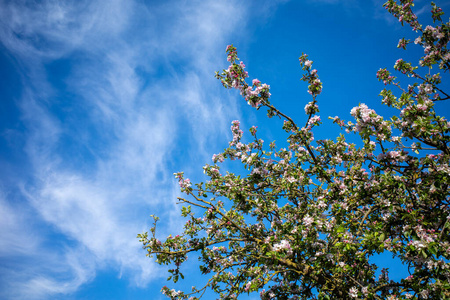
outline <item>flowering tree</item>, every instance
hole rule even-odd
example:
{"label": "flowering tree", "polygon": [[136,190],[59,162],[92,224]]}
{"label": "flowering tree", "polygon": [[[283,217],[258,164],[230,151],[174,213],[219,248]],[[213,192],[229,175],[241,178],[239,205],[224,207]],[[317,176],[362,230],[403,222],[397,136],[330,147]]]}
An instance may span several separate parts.
{"label": "flowering tree", "polygon": [[[222,153],[213,156],[214,165],[205,165],[204,170],[210,180],[193,185],[182,173],[176,173],[181,189],[188,197],[178,199],[183,204],[182,214],[187,220],[182,235],[170,236],[162,243],[155,236],[157,216],[149,233],[137,235],[150,256],[155,255],[159,264],[175,264],[170,277],[174,282],[183,277],[180,267],[191,252],[198,252],[202,274],[211,274],[205,286],[184,292],[164,287],[161,291],[171,299],[200,299],[206,289],[212,289],[222,299],[236,299],[242,293],[259,292],[262,299],[450,299],[450,199],[449,194],[450,122],[435,113],[434,104],[450,97],[440,86],[441,76],[435,69],[450,70],[450,52],[447,48],[450,36],[450,24],[442,21],[443,12],[432,2],[433,26],[422,27],[412,10],[413,0],[388,1],[383,6],[402,23],[409,24],[419,36],[414,42],[425,49],[418,66],[400,59],[394,64],[394,69],[414,79],[415,83],[405,87],[400,85],[387,69],[380,69],[376,77],[386,85],[395,86],[396,92],[386,88],[380,92],[383,103],[399,110],[399,114],[387,120],[363,103],[351,110],[355,122],[346,122],[337,117],[332,118],[345,132],[358,134],[361,140],[359,145],[348,143],[344,134],[333,140],[314,140],[314,128],[320,125],[318,98],[323,87],[316,70],[312,68],[313,62],[304,54],[299,58],[312,100],[304,106],[308,121],[302,126],[270,104],[270,87],[256,79],[247,84],[248,74],[234,47],[227,46],[229,68],[215,75],[226,88],[236,88],[250,105],[257,109],[266,108],[269,117],[282,117],[289,147],[278,150],[273,142],[268,147],[257,136],[256,127],[251,128],[252,141],[245,144],[239,121],[232,121],[233,139]],[[375,275],[377,267],[368,260],[373,254],[389,252],[407,266],[410,275],[398,281],[389,280],[388,270],[383,269],[380,276]],[[219,164],[226,160],[241,161],[245,170],[244,175],[221,172]],[[411,41],[402,38],[397,46],[405,49]]]}

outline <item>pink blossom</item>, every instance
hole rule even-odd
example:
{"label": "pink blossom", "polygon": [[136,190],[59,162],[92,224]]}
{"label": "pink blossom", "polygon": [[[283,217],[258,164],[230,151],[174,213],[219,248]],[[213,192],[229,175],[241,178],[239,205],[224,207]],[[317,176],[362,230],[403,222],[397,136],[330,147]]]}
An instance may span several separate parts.
{"label": "pink blossom", "polygon": [[273,248],[274,251],[279,251],[285,249],[289,249],[291,248],[290,245],[289,241],[285,240],[282,240],[281,242],[274,245]]}
{"label": "pink blossom", "polygon": [[356,287],[352,287],[349,291],[349,296],[353,298],[357,298],[358,296],[358,289]]}
{"label": "pink blossom", "polygon": [[320,116],[313,116],[313,118],[312,116],[308,122],[309,126],[310,125],[316,124],[321,121]]}
{"label": "pink blossom", "polygon": [[314,221],[314,218],[310,216],[307,214],[303,219],[303,223],[306,227],[310,227]]}
{"label": "pink blossom", "polygon": [[313,101],[309,102],[309,103],[305,105],[304,109],[306,114],[312,114],[316,112],[317,110],[318,112],[318,108],[317,104],[316,104]]}

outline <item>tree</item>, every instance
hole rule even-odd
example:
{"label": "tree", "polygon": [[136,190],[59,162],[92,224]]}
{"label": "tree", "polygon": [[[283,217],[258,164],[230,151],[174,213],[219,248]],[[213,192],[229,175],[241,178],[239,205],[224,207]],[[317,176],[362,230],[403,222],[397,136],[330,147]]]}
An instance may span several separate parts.
{"label": "tree", "polygon": [[[150,232],[137,235],[150,256],[156,255],[158,264],[174,264],[170,277],[174,282],[183,277],[180,267],[191,252],[199,252],[202,274],[211,274],[206,286],[187,292],[177,291],[164,287],[161,291],[171,299],[199,299],[209,287],[222,299],[236,299],[240,294],[260,291],[261,299],[388,299],[450,299],[450,199],[449,195],[450,173],[449,160],[450,122],[436,113],[433,103],[450,99],[450,95],[440,88],[441,76],[433,66],[445,72],[450,69],[450,52],[447,47],[450,36],[450,24],[442,21],[443,11],[432,2],[432,15],[435,25],[423,27],[412,10],[413,0],[389,1],[383,6],[401,22],[409,25],[420,35],[414,42],[425,49],[417,67],[403,60],[397,60],[393,68],[417,82],[406,87],[401,86],[387,69],[380,69],[376,77],[386,85],[395,86],[395,92],[385,87],[380,94],[383,103],[398,110],[398,115],[386,120],[363,103],[351,110],[355,122],[346,122],[337,117],[332,118],[344,131],[360,135],[360,144],[346,143],[346,133],[334,139],[313,141],[314,128],[320,125],[318,99],[323,86],[306,53],[299,58],[312,100],[304,107],[309,120],[302,126],[270,104],[270,86],[254,79],[251,84],[246,82],[248,75],[233,45],[226,47],[230,67],[216,76],[226,88],[236,88],[250,105],[257,109],[266,108],[269,116],[285,119],[283,127],[287,135],[288,149],[278,149],[273,142],[267,147],[257,136],[257,128],[251,127],[252,142],[244,144],[239,122],[232,121],[233,139],[222,153],[213,156],[214,165],[205,165],[204,170],[210,180],[193,185],[182,172],[176,173],[181,189],[188,197],[178,199],[183,205],[182,216],[188,218],[182,235],[170,236],[162,243],[155,236],[157,216]],[[388,270],[382,270],[381,276],[375,277],[377,266],[370,263],[369,257],[387,251],[408,266],[410,276],[399,281],[390,280]],[[231,173],[221,173],[219,164],[225,160],[241,161],[247,173],[242,176]],[[404,49],[411,41],[403,38],[397,46]]]}

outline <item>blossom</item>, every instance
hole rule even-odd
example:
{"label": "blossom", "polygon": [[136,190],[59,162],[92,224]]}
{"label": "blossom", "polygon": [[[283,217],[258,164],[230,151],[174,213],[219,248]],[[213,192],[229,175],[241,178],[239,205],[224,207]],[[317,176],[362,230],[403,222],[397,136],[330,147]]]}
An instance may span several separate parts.
{"label": "blossom", "polygon": [[305,105],[304,109],[306,114],[312,114],[318,111],[318,107],[317,104],[311,101],[310,103],[309,101],[309,103]]}
{"label": "blossom", "polygon": [[189,188],[191,185],[190,179],[186,179],[184,180],[180,180],[179,183],[180,187],[183,189]]}
{"label": "blossom", "polygon": [[368,287],[366,286],[365,288],[364,286],[361,290],[364,296],[367,297],[368,293]]}
{"label": "blossom", "polygon": [[431,94],[433,92],[433,88],[431,84],[426,84],[426,85],[424,89],[424,90],[427,94]]}
{"label": "blossom", "polygon": [[319,122],[321,121],[320,116],[314,116],[310,118],[308,122],[309,125],[315,125]]}
{"label": "blossom", "polygon": [[422,299],[428,299],[429,292],[427,291],[429,290],[424,289],[426,290],[424,290],[420,292],[420,297],[421,295]]}
{"label": "blossom", "polygon": [[176,289],[172,289],[170,290],[171,294],[169,294],[173,297],[179,296],[178,295],[182,292],[178,291],[174,290]]}
{"label": "blossom", "polygon": [[298,180],[294,179],[296,178],[292,176],[288,176],[287,178],[286,176],[286,181],[288,181],[290,183],[296,182]]}
{"label": "blossom", "polygon": [[278,242],[280,243],[274,244],[273,249],[275,251],[279,251],[284,249],[288,249],[287,250],[291,248],[289,241],[285,240],[281,240],[283,241]]}
{"label": "blossom", "polygon": [[310,227],[313,222],[314,222],[314,218],[308,215],[308,214],[303,218],[303,222],[304,226],[309,227]]}
{"label": "blossom", "polygon": [[222,154],[214,154],[212,157],[212,159],[214,163],[219,162],[223,162],[224,160],[224,158]]}
{"label": "blossom", "polygon": [[353,298],[356,298],[358,295],[358,289],[356,287],[352,287],[349,291],[349,296]]}

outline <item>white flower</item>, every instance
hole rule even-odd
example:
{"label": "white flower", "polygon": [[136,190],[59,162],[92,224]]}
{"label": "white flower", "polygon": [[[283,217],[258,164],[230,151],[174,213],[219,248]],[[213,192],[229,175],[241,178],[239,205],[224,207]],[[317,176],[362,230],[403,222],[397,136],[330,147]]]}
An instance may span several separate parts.
{"label": "white flower", "polygon": [[381,160],[385,158],[387,156],[385,154],[381,153],[377,156],[377,160]]}
{"label": "white flower", "polygon": [[353,298],[356,298],[358,295],[358,291],[356,287],[352,287],[349,291],[349,296]]}
{"label": "white flower", "polygon": [[286,181],[288,181],[290,183],[296,182],[296,179],[294,177],[290,176],[288,176],[287,178],[286,176]]}
{"label": "white flower", "polygon": [[420,296],[424,299],[428,299],[429,292],[427,291],[429,290],[422,290],[424,291],[420,292]]}
{"label": "white flower", "polygon": [[313,116],[313,118],[312,116],[308,122],[309,125],[311,125],[321,121],[320,116]]}
{"label": "white flower", "polygon": [[306,227],[308,227],[314,222],[314,218],[308,215],[308,214],[303,218],[303,222]]}
{"label": "white flower", "polygon": [[362,294],[363,292],[364,296],[367,296],[368,294],[368,287],[363,287],[362,290]]}
{"label": "white flower", "polygon": [[290,243],[286,240],[282,240],[281,242],[274,245],[273,248],[275,251],[279,251],[283,249],[290,249]]}

